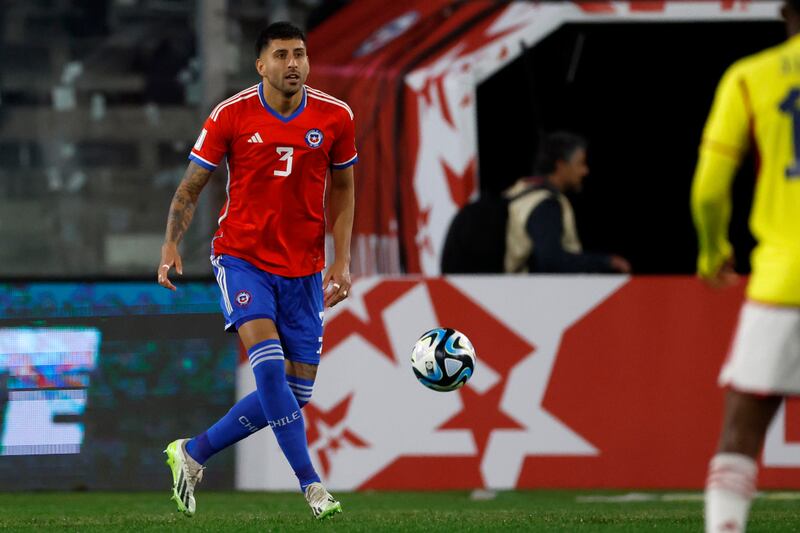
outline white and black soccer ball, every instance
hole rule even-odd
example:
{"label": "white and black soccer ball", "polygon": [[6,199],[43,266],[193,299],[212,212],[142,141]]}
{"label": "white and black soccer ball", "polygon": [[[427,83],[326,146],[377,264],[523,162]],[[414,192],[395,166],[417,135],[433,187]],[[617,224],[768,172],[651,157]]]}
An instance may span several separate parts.
{"label": "white and black soccer ball", "polygon": [[415,375],[422,384],[431,389],[442,392],[452,391],[461,387],[468,381],[474,372],[476,363],[476,356],[474,348],[467,336],[460,332],[451,328],[435,328],[424,333],[414,345],[411,357],[412,368]]}

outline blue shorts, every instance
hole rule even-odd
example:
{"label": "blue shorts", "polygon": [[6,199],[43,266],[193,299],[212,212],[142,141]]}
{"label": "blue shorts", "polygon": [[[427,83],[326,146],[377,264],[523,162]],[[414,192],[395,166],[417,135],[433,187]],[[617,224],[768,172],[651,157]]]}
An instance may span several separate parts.
{"label": "blue shorts", "polygon": [[322,343],[323,294],[321,273],[295,278],[285,277],[263,271],[244,260],[228,255],[220,255],[212,258],[215,275],[222,293],[220,303],[225,319],[225,330],[234,331],[247,321],[260,318],[269,318],[276,324],[285,356],[288,360],[310,364],[319,365]]}

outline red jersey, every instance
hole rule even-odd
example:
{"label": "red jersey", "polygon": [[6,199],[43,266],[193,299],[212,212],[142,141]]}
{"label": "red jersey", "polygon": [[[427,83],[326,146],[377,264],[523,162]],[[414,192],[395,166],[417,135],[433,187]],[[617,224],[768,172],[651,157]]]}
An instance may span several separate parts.
{"label": "red jersey", "polygon": [[210,114],[189,156],[198,165],[213,171],[227,156],[228,181],[226,186],[227,200],[220,213],[219,227],[212,241],[212,255],[226,254],[246,260],[264,271],[288,277],[297,277],[317,273],[324,268],[325,227],[324,198],[328,168],[343,169],[357,162],[352,111],[345,103],[311,87],[304,86],[301,104],[292,115],[285,118],[267,105],[261,83],[222,101]]}

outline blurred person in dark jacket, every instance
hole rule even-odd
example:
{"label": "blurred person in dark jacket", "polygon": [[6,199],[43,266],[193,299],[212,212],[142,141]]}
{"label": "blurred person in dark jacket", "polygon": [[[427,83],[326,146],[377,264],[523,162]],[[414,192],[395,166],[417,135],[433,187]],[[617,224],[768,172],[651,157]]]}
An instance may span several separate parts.
{"label": "blurred person in dark jacket", "polygon": [[581,191],[583,180],[589,172],[587,161],[587,143],[582,137],[567,132],[556,132],[546,136],[541,143],[535,164],[536,176],[521,178],[503,194],[509,199],[504,268],[506,273],[630,273],[631,267],[627,260],[617,255],[584,252],[577,231],[573,209],[565,193]]}

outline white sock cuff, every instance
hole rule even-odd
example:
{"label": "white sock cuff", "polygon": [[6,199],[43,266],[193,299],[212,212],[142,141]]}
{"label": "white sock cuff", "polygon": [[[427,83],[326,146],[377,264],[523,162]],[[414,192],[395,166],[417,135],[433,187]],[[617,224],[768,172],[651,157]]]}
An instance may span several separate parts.
{"label": "white sock cuff", "polygon": [[751,499],[755,492],[756,477],[758,468],[757,463],[750,457],[742,454],[728,453],[719,453],[712,458],[709,465],[708,477],[706,483],[706,490],[722,490],[736,494],[747,500]]}
{"label": "white sock cuff", "polygon": [[711,459],[709,467],[710,471],[722,468],[733,470],[743,475],[754,476],[756,475],[758,468],[756,461],[747,455],[735,453],[718,453]]}

